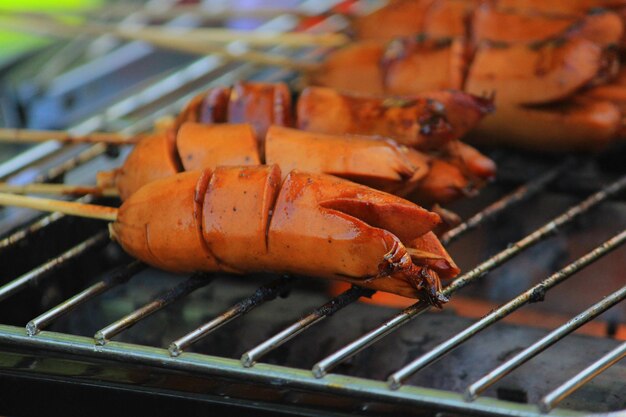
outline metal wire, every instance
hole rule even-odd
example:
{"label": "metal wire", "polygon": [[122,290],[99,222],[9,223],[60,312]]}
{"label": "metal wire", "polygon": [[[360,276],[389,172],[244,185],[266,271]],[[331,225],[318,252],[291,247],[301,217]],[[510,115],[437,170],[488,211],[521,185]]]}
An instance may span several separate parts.
{"label": "metal wire", "polygon": [[250,296],[239,302],[224,312],[214,319],[197,328],[171,343],[168,349],[170,356],[177,357],[187,348],[191,345],[229,322],[247,313],[267,301],[274,299],[291,285],[292,279],[288,277],[283,277],[268,284],[260,287]]}
{"label": "metal wire", "polygon": [[[592,195],[579,204],[574,206],[522,239],[482,263],[470,271],[456,279],[443,290],[442,294],[448,298],[462,288],[487,274],[491,270],[520,253],[527,248],[552,234],[557,232],[559,228],[608,198],[622,191],[626,186],[626,175]],[[318,378],[322,377],[331,369],[374,343],[427,310],[430,306],[425,301],[420,301],[401,312],[391,319],[352,342],[315,364],[312,369],[313,374]]]}
{"label": "metal wire", "polygon": [[626,285],[619,290],[610,295],[570,320],[521,352],[472,384],[467,389],[465,393],[465,400],[472,401],[478,397],[482,392],[508,374],[532,358],[596,317],[626,298]]}
{"label": "metal wire", "polygon": [[551,276],[521,294],[502,306],[493,311],[472,325],[395,372],[389,377],[388,382],[392,389],[398,389],[405,380],[418,371],[439,359],[481,331],[512,313],[526,304],[537,301],[542,300],[547,291],[566,280],[577,272],[619,247],[626,241],[626,229],[620,233]]}
{"label": "metal wire", "polygon": [[542,398],[539,403],[539,407],[542,412],[547,413],[567,397],[607,369],[626,357],[626,342],[624,342],[582,371]]}
{"label": "metal wire", "polygon": [[104,246],[109,240],[108,231],[102,231],[93,236],[70,249],[59,256],[47,262],[6,284],[0,287],[0,302],[31,285],[36,285],[38,281],[65,264],[69,261],[74,259],[93,249]]}
{"label": "metal wire", "polygon": [[136,324],[143,319],[149,316],[198,289],[209,284],[213,278],[204,273],[197,273],[178,285],[170,289],[156,298],[156,299],[113,323],[98,331],[94,336],[95,344],[102,345],[107,343],[111,338]]}
{"label": "metal wire", "polygon": [[26,326],[26,332],[29,336],[33,336],[37,334],[55,320],[64,315],[70,312],[83,303],[128,280],[147,266],[139,261],[133,261],[118,270],[114,275],[96,283],[83,291],[77,294],[28,322]]}
{"label": "metal wire", "polygon": [[[43,217],[25,228],[23,228],[0,240],[0,252],[21,242],[30,237],[37,232],[47,227],[65,216],[65,215],[59,212],[53,212]],[[89,195],[80,198],[74,201],[85,203],[89,203],[93,201],[93,196]]]}
{"label": "metal wire", "polygon": [[358,287],[352,287],[336,297],[278,333],[242,355],[241,360],[242,364],[246,367],[251,367],[259,358],[280,346],[300,333],[355,301],[362,296],[371,296],[375,291]]}
{"label": "metal wire", "polygon": [[457,239],[464,234],[474,229],[486,221],[498,215],[505,210],[528,199],[542,190],[568,168],[573,165],[573,159],[569,159],[544,173],[538,177],[519,187],[509,194],[491,204],[462,223],[442,235],[440,240],[444,246],[449,244]]}

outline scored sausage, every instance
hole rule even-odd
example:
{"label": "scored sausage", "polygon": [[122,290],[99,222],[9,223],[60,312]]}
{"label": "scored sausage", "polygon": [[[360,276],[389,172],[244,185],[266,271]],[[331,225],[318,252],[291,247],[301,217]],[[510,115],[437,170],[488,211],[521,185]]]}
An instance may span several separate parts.
{"label": "scored sausage", "polygon": [[444,300],[438,293],[440,286],[439,278],[451,278],[460,271],[431,232],[440,221],[439,216],[401,198],[332,176],[291,171],[283,180],[278,165],[244,167],[219,167],[214,170],[190,171],[149,183],[130,196],[119,209],[117,221],[111,225],[111,235],[130,254],[154,266],[174,272],[219,271],[242,273],[266,271],[307,275],[347,281],[368,288],[391,292],[408,297],[427,299],[439,306]]}

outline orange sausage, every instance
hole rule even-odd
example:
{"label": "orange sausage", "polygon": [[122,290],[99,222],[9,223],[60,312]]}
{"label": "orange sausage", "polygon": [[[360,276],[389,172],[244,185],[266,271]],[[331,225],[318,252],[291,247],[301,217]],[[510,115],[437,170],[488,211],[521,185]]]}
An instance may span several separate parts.
{"label": "orange sausage", "polygon": [[[185,122],[179,129],[173,156],[163,153],[151,153],[155,143],[167,144],[167,134],[149,139],[148,146],[142,142],[132,151],[117,175],[115,183],[124,199],[145,184],[164,177],[173,175],[181,170],[214,169],[219,166],[244,165],[248,166],[257,165],[264,161],[271,164],[276,163],[287,172],[295,168],[317,173],[333,174],[382,189],[404,195],[419,186],[419,181],[427,174],[430,158],[414,150],[401,146],[390,140],[384,140],[367,137],[348,137],[340,135],[317,134],[276,126],[268,129],[265,155],[260,154],[256,145],[256,140],[249,125],[203,125]],[[165,163],[176,158],[182,161],[181,169]]]}
{"label": "orange sausage", "polygon": [[428,206],[434,203],[446,203],[460,198],[469,194],[472,187],[471,181],[464,175],[462,170],[457,166],[442,159],[434,159],[431,163],[429,172],[410,196],[409,199],[416,201]]}
{"label": "orange sausage", "polygon": [[291,96],[288,87],[283,83],[251,83],[237,82],[233,87],[229,100],[227,119],[223,122],[236,123],[250,123],[259,142],[260,149],[262,150],[266,132],[270,125],[291,126]]}
{"label": "orange sausage", "polygon": [[454,38],[467,36],[469,29],[468,24],[472,13],[479,3],[479,0],[437,0],[429,8],[426,13],[424,21],[420,31],[414,33],[421,33],[426,35],[431,38]]}
{"label": "orange sausage", "polygon": [[462,90],[468,60],[465,41],[461,38],[447,38],[438,40],[427,38],[402,38],[393,41],[388,45],[381,63],[383,71],[385,93],[395,95],[405,95],[416,94],[431,90],[455,89]]}
{"label": "orange sausage", "polygon": [[219,123],[224,123],[228,121],[228,103],[230,99],[231,92],[231,88],[219,86],[197,95],[193,97],[177,117],[174,126],[175,131],[185,122],[198,122],[206,124]]}
{"label": "orange sausage", "polygon": [[[372,95],[352,94],[322,87],[308,87],[299,96],[296,107],[297,119],[296,127],[304,130],[323,133],[344,134],[379,135],[391,138],[402,144],[422,149],[439,149],[451,140],[459,139],[478,123],[485,115],[493,111],[492,101],[456,91],[428,91],[420,94],[394,98]],[[282,116],[277,125],[290,126],[292,117],[287,106],[283,105],[287,86],[283,83],[276,83],[273,88],[270,84],[241,82],[232,92],[237,101],[248,103],[254,112],[248,112],[247,119],[237,118],[238,122],[257,122],[267,127],[268,120],[276,120],[274,108],[280,107]],[[186,120],[209,124],[214,123],[219,119],[206,110],[202,115],[198,113],[201,109],[212,109],[221,114],[229,107],[230,97],[220,101],[220,106],[212,104],[217,91],[220,95],[227,89],[219,88],[210,90],[204,95],[209,104],[201,102],[202,95],[198,96],[182,111],[178,126]],[[258,91],[279,91],[273,107],[268,105],[253,105],[259,95]],[[229,119],[225,121],[232,123],[236,121]]]}
{"label": "orange sausage", "polygon": [[[621,127],[622,121],[622,116],[617,106],[609,101],[587,100],[581,97],[565,103],[534,108],[513,105],[499,106],[498,111],[486,118],[470,136],[469,140],[475,143],[498,145],[508,145],[526,149],[531,149],[556,152],[563,151],[596,151],[605,147],[615,138]],[[502,132],[508,132],[504,136]]]}
{"label": "orange sausage", "polygon": [[180,128],[177,135],[176,148],[184,170],[188,171],[209,168],[214,168],[220,165],[257,165],[261,164],[260,156],[256,138],[250,124],[231,124],[209,125],[193,123],[185,123]]}
{"label": "orange sausage", "polygon": [[428,10],[437,0],[399,0],[391,2],[386,6],[366,15],[353,19],[352,27],[358,40],[372,40],[387,41],[397,37],[411,36],[420,32],[424,24]]}
{"label": "orange sausage", "polygon": [[207,248],[200,231],[199,225],[202,201],[198,197],[203,197],[207,186],[200,181],[200,170],[175,175],[147,184],[131,195],[119,209],[117,222],[112,225],[112,235],[128,253],[158,268],[175,272],[186,272],[198,270],[215,270],[218,266],[217,261]]}
{"label": "orange sausage", "polygon": [[535,46],[517,45],[502,46],[484,43],[479,46],[469,70],[465,89],[468,93],[478,95],[496,93],[496,107],[503,103],[532,104],[541,104],[564,99],[592,81],[604,66],[602,50],[593,42],[580,38],[573,38],[556,41],[545,42]]}
{"label": "orange sausage", "polygon": [[297,102],[297,127],[303,130],[322,133],[345,134],[379,135],[391,138],[402,144],[420,149],[438,148],[453,139],[453,127],[447,120],[447,107],[445,103],[424,97],[417,96],[404,99],[380,98],[372,96],[365,96],[342,94],[332,89],[320,87],[308,87],[302,93]]}
{"label": "orange sausage", "polygon": [[384,76],[381,60],[385,51],[385,45],[376,41],[363,41],[342,48],[327,56],[318,69],[306,75],[310,84],[331,87],[341,91],[351,91],[366,94],[382,94],[386,92],[383,82]]}
{"label": "orange sausage", "polygon": [[289,172],[295,169],[313,173],[325,173],[352,180],[358,183],[399,195],[406,195],[418,186],[420,180],[428,173],[428,158],[414,150],[401,146],[390,140],[382,140],[369,137],[356,136],[348,137],[337,135],[317,134],[275,126],[268,130],[266,146],[266,163],[279,165],[283,171]]}
{"label": "orange sausage", "polygon": [[493,160],[483,154],[473,147],[466,144],[460,141],[454,141],[448,145],[443,155],[443,158],[463,171],[466,170],[468,175],[465,176],[483,181],[495,178],[497,168]]}
{"label": "orange sausage", "polygon": [[615,8],[626,7],[626,0],[495,0],[496,5],[502,9],[507,9],[526,14],[533,13],[564,15],[573,15],[586,13],[593,9],[608,8]]}
{"label": "orange sausage", "polygon": [[443,249],[437,246],[430,233],[440,220],[439,216],[401,198],[330,176],[291,172],[281,184],[279,169],[275,166],[255,167],[221,167],[213,171],[183,173],[148,184],[131,196],[119,209],[117,221],[111,225],[111,234],[128,253],[152,265],[176,272],[211,271],[245,272],[266,271],[306,275],[347,281],[373,289],[392,292],[408,297],[429,299],[436,306],[445,301],[437,294],[440,287],[438,271],[444,274],[458,270],[452,261],[440,255]]}
{"label": "orange sausage", "polygon": [[128,156],[121,168],[116,170],[114,182],[120,193],[120,196],[123,200],[127,198],[135,191],[145,184],[161,178],[170,177],[180,171],[181,167],[178,159],[174,141],[172,135],[168,132],[162,132],[142,139]]}

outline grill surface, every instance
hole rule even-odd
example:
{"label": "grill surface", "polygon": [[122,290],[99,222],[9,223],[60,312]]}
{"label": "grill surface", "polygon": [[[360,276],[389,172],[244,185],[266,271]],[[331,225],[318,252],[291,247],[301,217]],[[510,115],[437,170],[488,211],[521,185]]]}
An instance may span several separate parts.
{"label": "grill surface", "polygon": [[[115,391],[117,398],[152,399],[152,413],[163,414],[160,404],[184,404],[189,411],[208,406],[217,411],[237,407],[257,415],[266,412],[292,414],[432,415],[437,413],[532,416],[553,409],[552,415],[575,415],[626,409],[626,365],[618,361],[626,355],[626,344],[611,337],[625,338],[624,279],[624,201],[623,150],[617,149],[601,157],[572,159],[493,151],[502,175],[477,198],[454,206],[467,220],[441,238],[466,271],[443,290],[453,299],[443,312],[432,312],[421,302],[398,311],[355,302],[372,294],[354,287],[329,300],[322,283],[294,277],[169,276],[131,260],[107,240],[106,227],[100,222],[7,209],[0,213],[0,262],[3,272],[0,291],[0,371],[5,392],[46,386],[56,394],[48,399],[62,403],[65,386],[86,397]],[[173,112],[195,93],[211,85],[232,83],[235,79],[290,80],[294,75],[208,57],[171,65],[108,106],[89,109],[90,116],[72,127],[78,133],[108,128],[134,133],[148,128],[157,117]],[[66,180],[84,183],[100,169],[117,165],[122,158],[101,145],[61,146],[51,143],[39,145],[0,165],[1,176],[17,182]],[[548,330],[502,323],[520,309],[550,316],[556,314],[566,319],[557,324],[545,323]],[[503,305],[477,321],[455,315],[467,298]],[[570,335],[574,330],[606,311],[594,336]],[[336,31],[344,23],[335,16],[329,16],[320,27]],[[0,406],[27,409],[32,407],[9,395]],[[291,20],[276,18],[264,26],[289,31]],[[118,48],[99,58],[104,61],[120,56]],[[117,406],[102,406],[96,414],[109,412]],[[579,294],[576,300],[565,300],[573,293]]]}

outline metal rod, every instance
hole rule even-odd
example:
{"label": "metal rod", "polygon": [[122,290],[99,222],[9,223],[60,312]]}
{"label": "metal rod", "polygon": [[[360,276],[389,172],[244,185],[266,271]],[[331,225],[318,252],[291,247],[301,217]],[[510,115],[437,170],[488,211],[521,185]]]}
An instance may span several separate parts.
{"label": "metal rod", "polygon": [[617,248],[626,241],[626,229],[604,243],[567,266],[490,313],[458,334],[447,340],[425,354],[417,358],[391,375],[387,381],[392,389],[398,389],[404,381],[416,372],[433,363],[481,331],[512,313],[526,304],[542,300],[547,291],[566,280],[580,270]]}
{"label": "metal rod", "polygon": [[55,320],[64,315],[70,312],[80,305],[114,287],[125,282],[142,270],[147,266],[139,261],[134,261],[118,269],[113,275],[102,280],[96,283],[79,293],[61,303],[37,317],[27,323],[26,328],[26,333],[30,336],[34,336]]}
{"label": "metal rod", "polygon": [[107,343],[111,338],[136,324],[143,319],[147,317],[196,290],[209,284],[213,279],[203,273],[197,273],[192,276],[183,282],[161,294],[156,299],[113,323],[98,331],[94,336],[96,344],[103,345]]}
{"label": "metal rod", "polygon": [[614,349],[557,388],[542,398],[539,403],[539,407],[542,412],[547,413],[551,410],[563,400],[588,382],[610,367],[626,357],[626,342]]}
{"label": "metal rod", "polygon": [[171,343],[168,349],[170,356],[177,357],[189,346],[231,321],[247,313],[265,302],[273,299],[288,288],[292,284],[292,279],[288,277],[284,277],[271,282],[258,288],[252,295],[242,300],[215,318],[183,336]]}
{"label": "metal rod", "polygon": [[105,144],[100,143],[91,146],[77,155],[50,169],[45,173],[36,177],[33,182],[49,182],[59,177],[69,171],[105,153],[107,148]]}
{"label": "metal rod", "polygon": [[4,250],[11,247],[40,230],[55,222],[66,215],[58,212],[55,212],[45,216],[39,220],[25,228],[19,230],[0,240],[0,251]]}
{"label": "metal rod", "polygon": [[37,284],[39,280],[43,278],[69,261],[80,256],[90,250],[103,246],[109,242],[108,231],[105,230],[100,232],[88,239],[73,247],[59,256],[50,260],[47,262],[0,287],[0,302],[31,285]]}
{"label": "metal rod", "polygon": [[[491,270],[517,255],[530,246],[544,239],[551,234],[556,232],[558,228],[570,222],[577,217],[608,198],[622,191],[626,186],[626,175],[592,195],[579,204],[572,207],[516,243],[488,259],[470,271],[460,276],[442,290],[442,294],[448,298],[462,288],[484,276]],[[421,300],[405,309],[388,321],[377,327],[315,364],[312,369],[314,375],[319,378],[323,377],[329,370],[371,345],[428,309],[431,305]]]}
{"label": "metal rod", "polygon": [[478,397],[482,392],[508,374],[532,358],[593,319],[626,298],[626,285],[620,289],[589,308],[553,331],[492,371],[468,387],[465,393],[465,400],[472,401]]}
{"label": "metal rod", "polygon": [[[0,241],[0,251],[4,250],[17,244],[40,230],[44,229],[65,216],[63,213],[58,212],[54,212],[43,217],[25,228],[19,230],[8,236]],[[93,196],[88,195],[75,200],[78,202],[89,203],[93,201]]]}
{"label": "metal rod", "polygon": [[340,310],[358,299],[362,296],[371,296],[375,291],[359,287],[353,286],[325,304],[273,336],[242,355],[241,360],[242,364],[246,367],[251,367],[261,357],[283,344],[308,328]]}
{"label": "metal rod", "polygon": [[521,186],[497,201],[491,204],[462,223],[442,235],[440,239],[443,245],[448,245],[464,234],[474,229],[486,221],[494,217],[509,208],[528,199],[545,188],[545,186],[558,177],[562,172],[573,164],[573,158],[568,160],[549,170],[538,177]]}

